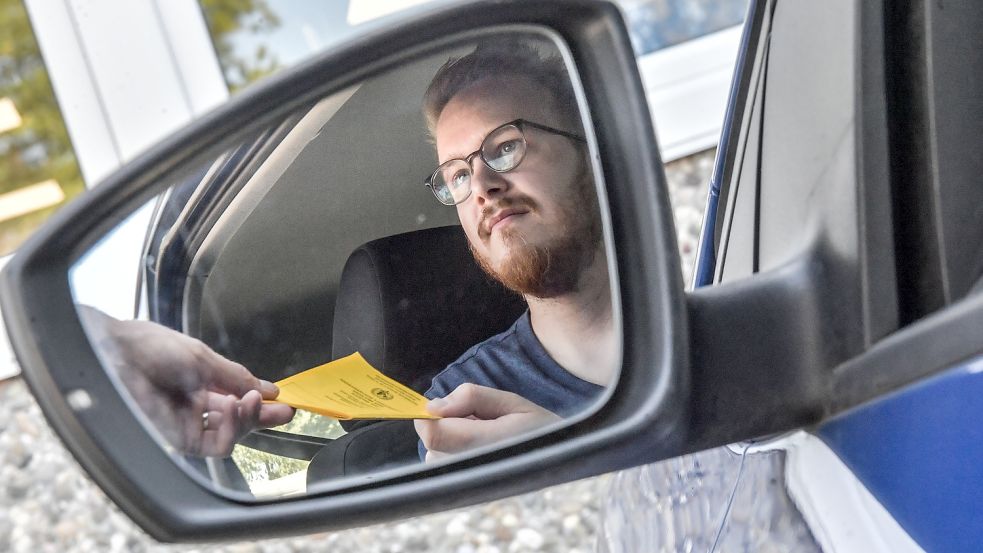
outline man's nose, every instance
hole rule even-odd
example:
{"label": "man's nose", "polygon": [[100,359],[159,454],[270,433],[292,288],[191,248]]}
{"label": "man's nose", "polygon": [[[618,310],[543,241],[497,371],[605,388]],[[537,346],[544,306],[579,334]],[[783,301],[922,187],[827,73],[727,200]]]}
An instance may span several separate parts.
{"label": "man's nose", "polygon": [[471,182],[472,192],[476,197],[479,204],[483,203],[505,192],[510,187],[509,183],[504,174],[495,171],[491,169],[480,160],[475,160],[472,173]]}

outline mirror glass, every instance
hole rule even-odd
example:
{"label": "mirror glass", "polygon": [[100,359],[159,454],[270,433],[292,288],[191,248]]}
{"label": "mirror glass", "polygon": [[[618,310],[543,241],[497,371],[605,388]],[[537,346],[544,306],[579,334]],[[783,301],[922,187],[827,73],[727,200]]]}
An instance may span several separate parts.
{"label": "mirror glass", "polygon": [[[412,58],[309,105],[227,150],[136,212],[76,264],[70,277],[81,320],[96,352],[140,418],[174,459],[206,484],[241,497],[263,499],[304,493],[380,478],[510,445],[588,416],[617,378],[621,363],[621,329],[601,173],[578,79],[561,41],[541,31],[524,29],[474,35]],[[279,383],[279,398],[301,408],[271,401],[276,393],[269,383]]]}

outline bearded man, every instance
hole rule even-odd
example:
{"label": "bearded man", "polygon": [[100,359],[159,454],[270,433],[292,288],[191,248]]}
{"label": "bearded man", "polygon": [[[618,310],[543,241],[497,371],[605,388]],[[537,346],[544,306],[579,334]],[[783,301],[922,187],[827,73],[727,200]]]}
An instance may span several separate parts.
{"label": "bearded man", "polygon": [[613,323],[609,274],[602,236],[600,214],[586,142],[583,137],[574,93],[560,59],[543,59],[531,45],[479,47],[475,52],[444,65],[433,79],[424,98],[424,113],[436,147],[439,165],[427,182],[440,202],[455,206],[475,259],[489,275],[525,298],[529,308],[510,329],[474,346],[432,380],[428,410],[444,418],[414,422],[421,441],[421,455],[428,461],[512,436],[578,412],[595,400],[615,375],[619,357],[618,337]]}

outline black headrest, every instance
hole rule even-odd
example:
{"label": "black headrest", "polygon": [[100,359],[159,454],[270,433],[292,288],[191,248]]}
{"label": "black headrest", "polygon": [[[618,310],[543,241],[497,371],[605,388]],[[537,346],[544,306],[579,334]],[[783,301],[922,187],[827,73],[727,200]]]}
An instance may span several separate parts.
{"label": "black headrest", "polygon": [[335,306],[332,355],[335,359],[358,351],[377,369],[422,394],[428,389],[434,376],[473,345],[508,328],[527,307],[520,296],[509,291],[483,273],[468,250],[466,237],[461,226],[447,226],[395,235],[366,243],[351,254],[343,270]]}

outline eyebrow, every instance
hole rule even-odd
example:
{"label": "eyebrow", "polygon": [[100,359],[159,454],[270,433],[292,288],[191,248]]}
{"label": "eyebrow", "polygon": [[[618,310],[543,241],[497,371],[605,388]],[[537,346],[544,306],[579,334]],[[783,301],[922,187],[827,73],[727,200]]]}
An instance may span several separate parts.
{"label": "eyebrow", "polygon": [[445,160],[441,161],[438,155],[438,164],[441,164],[451,160],[466,160],[467,156],[480,151],[481,147],[480,144],[478,149],[477,149],[462,155],[460,154],[456,154],[449,157]]}
{"label": "eyebrow", "polygon": [[[464,159],[468,155],[475,152],[480,150],[481,146],[485,139],[488,135],[488,133],[483,134],[476,150],[473,150],[464,154],[459,154],[460,150],[454,149],[454,153],[450,155],[445,160],[441,160],[439,152],[437,158],[438,164],[441,164],[447,161],[455,159]],[[493,127],[492,131],[493,130],[498,127]]]}
{"label": "eyebrow", "polygon": [[[480,151],[482,145],[491,132],[515,120],[514,118],[510,120],[506,120],[489,128],[480,134],[480,140],[478,144],[478,148],[470,151],[462,155],[455,148],[454,154],[443,160],[440,159],[439,152],[437,157],[438,165],[454,159],[463,159],[467,156],[475,152]],[[436,139],[435,141],[435,147],[436,145]]]}

